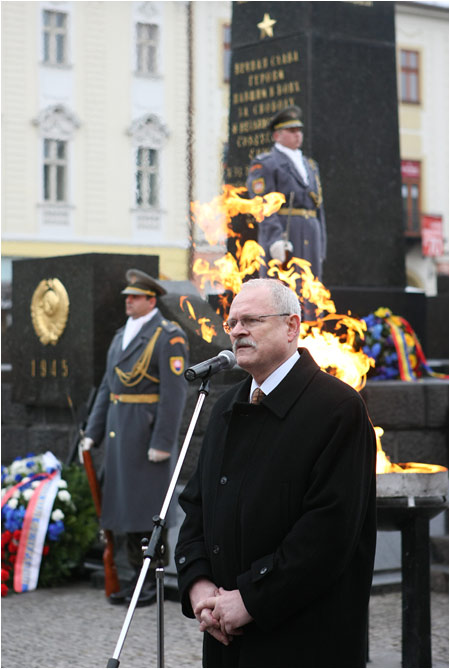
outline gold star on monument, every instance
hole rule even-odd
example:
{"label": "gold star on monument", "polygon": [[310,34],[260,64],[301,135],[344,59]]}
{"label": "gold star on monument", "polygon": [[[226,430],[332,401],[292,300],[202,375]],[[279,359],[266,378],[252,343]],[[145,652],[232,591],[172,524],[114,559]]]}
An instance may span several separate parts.
{"label": "gold star on monument", "polygon": [[268,37],[273,37],[273,26],[277,21],[270,18],[269,14],[265,13],[263,20],[259,23],[257,25],[261,32],[260,38],[262,39],[267,36]]}

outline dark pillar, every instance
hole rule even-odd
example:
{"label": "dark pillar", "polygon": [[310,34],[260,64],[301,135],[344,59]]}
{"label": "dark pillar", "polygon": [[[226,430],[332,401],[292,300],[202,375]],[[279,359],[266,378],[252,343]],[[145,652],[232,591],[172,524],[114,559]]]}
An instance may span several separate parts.
{"label": "dark pillar", "polygon": [[278,109],[296,103],[303,109],[305,129],[304,152],[318,161],[322,177],[329,244],[328,258],[324,266],[324,283],[329,287],[393,287],[402,292],[405,280],[396,78],[394,2],[234,2],[232,26],[232,64],[230,104],[229,150],[226,181],[239,186],[245,183],[250,158],[270,148],[272,139],[266,129],[268,120]]}
{"label": "dark pillar", "polygon": [[411,521],[403,526],[402,533],[402,667],[431,667],[431,625],[430,602],[430,554],[429,531],[429,517],[418,514],[412,517]]}

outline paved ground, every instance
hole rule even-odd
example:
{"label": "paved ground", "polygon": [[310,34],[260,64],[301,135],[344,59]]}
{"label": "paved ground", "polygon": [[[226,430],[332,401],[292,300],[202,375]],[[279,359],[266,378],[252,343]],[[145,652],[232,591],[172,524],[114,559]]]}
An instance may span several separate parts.
{"label": "paved ground", "polygon": [[[127,609],[121,606],[110,606],[101,590],[94,588],[87,582],[79,582],[65,587],[38,590],[34,592],[18,595],[13,593],[2,599],[2,649],[1,666],[6,668],[25,667],[69,667],[88,668],[106,667],[108,660],[113,657],[126,615]],[[370,667],[401,667],[401,601],[399,593],[372,595],[370,606]],[[201,635],[197,629],[197,623],[183,617],[178,602],[166,601],[164,607],[164,635],[165,667],[192,668],[201,666]],[[120,667],[157,667],[156,606],[136,609],[120,657]],[[431,601],[432,613],[432,667],[448,667],[448,594],[433,593]]]}

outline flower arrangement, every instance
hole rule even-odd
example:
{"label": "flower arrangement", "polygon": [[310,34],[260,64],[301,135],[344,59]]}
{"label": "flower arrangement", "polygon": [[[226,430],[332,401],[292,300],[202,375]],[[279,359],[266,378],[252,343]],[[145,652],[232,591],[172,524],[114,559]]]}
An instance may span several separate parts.
{"label": "flower arrangement", "polygon": [[[77,464],[62,466],[51,452],[35,456],[31,453],[24,458],[16,458],[9,467],[2,466],[1,544],[2,548],[1,593],[4,597],[14,585],[15,591],[24,591],[34,587],[18,586],[22,581],[18,578],[18,564],[22,568],[24,562],[33,562],[38,586],[51,586],[61,584],[75,575],[80,568],[84,557],[96,538],[98,531],[98,521],[84,470]],[[36,532],[32,524],[40,501],[45,502],[43,491],[47,483],[53,487],[47,515],[43,514],[41,529]],[[41,539],[34,542],[34,556],[29,542],[41,531]]]}
{"label": "flower arrangement", "polygon": [[447,375],[434,373],[428,365],[420,343],[412,327],[404,318],[395,315],[387,308],[381,307],[362,319],[367,324],[367,330],[363,339],[359,339],[356,344],[361,347],[365,354],[375,360],[375,366],[368,371],[368,378],[375,380],[398,379],[412,381],[421,378],[425,375],[440,378],[448,378]]}

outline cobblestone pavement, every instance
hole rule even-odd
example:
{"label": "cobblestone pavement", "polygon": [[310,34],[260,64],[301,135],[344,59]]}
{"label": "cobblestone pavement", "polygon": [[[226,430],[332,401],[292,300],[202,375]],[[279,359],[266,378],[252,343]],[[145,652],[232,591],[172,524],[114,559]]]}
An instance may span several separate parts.
{"label": "cobblestone pavement", "polygon": [[[80,667],[106,667],[108,660],[113,657],[127,611],[126,607],[109,605],[102,590],[93,588],[88,582],[80,582],[63,587],[39,590],[19,595],[13,593],[2,599],[2,667]],[[373,594],[370,604],[370,667],[401,667],[401,598],[399,593]],[[165,600],[164,609],[164,638],[165,666],[182,668],[201,667],[201,652],[202,638],[196,622],[182,617],[179,603]],[[119,659],[121,667],[157,667],[157,639],[156,606],[136,609]],[[433,667],[448,667],[448,595],[440,593],[431,593]]]}

